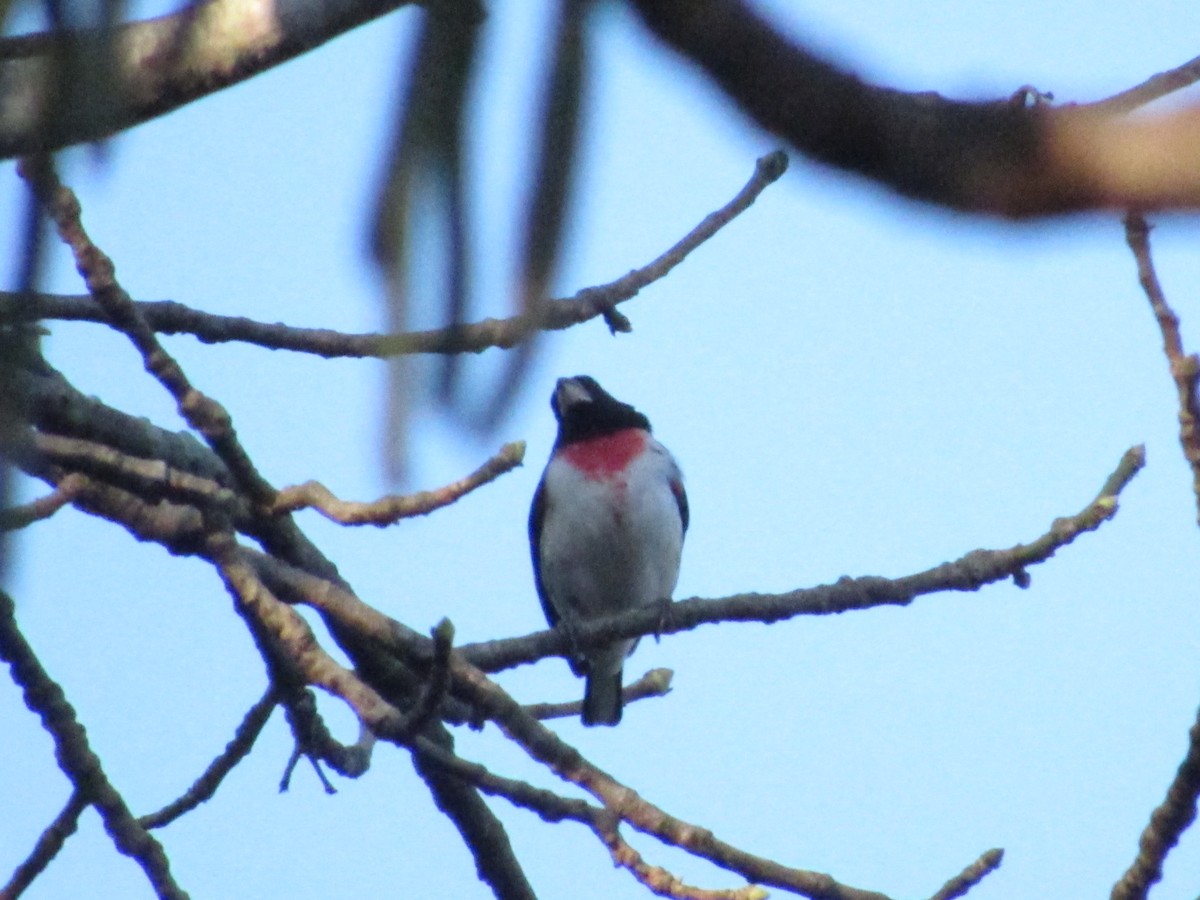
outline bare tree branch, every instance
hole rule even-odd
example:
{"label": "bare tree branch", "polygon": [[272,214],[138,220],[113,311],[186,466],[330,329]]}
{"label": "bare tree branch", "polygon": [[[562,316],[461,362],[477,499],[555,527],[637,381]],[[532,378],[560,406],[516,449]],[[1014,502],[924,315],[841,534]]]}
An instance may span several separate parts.
{"label": "bare tree branch", "polygon": [[[665,696],[671,691],[672,670],[664,668],[656,668],[646,672],[642,677],[631,683],[624,685],[622,691],[622,704],[626,706],[640,700]],[[578,718],[582,711],[582,700],[561,703],[543,703],[527,704],[523,707],[526,713],[539,720],[546,720],[554,718]]]}
{"label": "bare tree branch", "polygon": [[1197,809],[1197,798],[1200,794],[1200,713],[1190,730],[1188,750],[1169,788],[1162,804],[1154,810],[1149,823],[1140,837],[1137,857],[1115,885],[1111,894],[1112,900],[1145,900],[1151,886],[1161,879],[1165,858],[1178,842],[1182,834],[1195,820]]}
{"label": "bare tree branch", "polygon": [[[782,150],[760,157],[749,181],[729,202],[703,219],[696,227],[656,259],[610,283],[582,289],[571,297],[546,301],[535,320],[523,315],[403,334],[350,334],[324,329],[302,328],[206,313],[173,301],[135,302],[133,306],[152,330],[166,334],[192,334],[205,343],[244,342],[268,348],[310,353],[327,358],[387,357],[400,355],[478,353],[490,348],[512,348],[536,330],[563,330],[603,316],[613,331],[631,331],[629,321],[614,307],[637,296],[642,289],[666,276],[685,258],[753,204],[760,194],[786,171],[788,160]],[[0,321],[24,322],[47,319],[109,323],[108,315],[92,297],[0,292]]]}
{"label": "bare tree branch", "polygon": [[194,387],[175,359],[168,354],[129,296],[116,280],[114,263],[92,241],[82,224],[80,205],[74,193],[60,182],[48,157],[22,160],[18,170],[40,200],[72,254],[91,295],[104,310],[112,326],[125,334],[141,354],[145,367],[173,397],[180,415],[204,438],[244,489],[252,502],[269,503],[274,499],[274,490],[258,472],[236,435],[229,414],[221,405]]}
{"label": "bare tree branch", "polygon": [[641,854],[625,841],[617,825],[617,816],[598,816],[594,830],[607,847],[616,865],[629,871],[639,882],[656,895],[684,900],[765,900],[770,894],[758,885],[748,885],[740,888],[711,890],[687,884],[665,868],[647,864]]}
{"label": "bare tree branch", "polygon": [[210,764],[203,773],[184,794],[158,811],[139,817],[138,822],[143,828],[150,829],[163,827],[212,798],[223,780],[236,765],[247,756],[279,701],[278,693],[273,686],[267,689],[262,698],[249,709],[224,750]]}
{"label": "bare tree branch", "polygon": [[[52,33],[0,39],[0,158],[12,158],[103,138],[158,116],[294,58],[362,24],[408,4],[411,0],[343,0],[331,3],[308,0],[207,0],[162,17],[120,25],[111,39],[101,31],[66,36]],[[58,69],[65,54],[104,46],[112,65],[110,102],[97,103],[93,94],[77,88],[63,96]]]}
{"label": "bare tree branch", "polygon": [[932,896],[929,900],[955,900],[966,895],[972,888],[978,884],[988,875],[999,867],[1003,859],[1004,853],[1002,849],[995,848],[987,851],[967,867],[964,871],[948,881],[941,889]]}
{"label": "bare tree branch", "polygon": [[315,508],[330,520],[347,525],[374,525],[380,527],[391,525],[402,519],[427,514],[451,504],[477,488],[487,484],[521,464],[524,456],[525,444],[520,441],[508,443],[472,473],[457,481],[434,490],[405,495],[389,495],[372,502],[342,501],[316,480],[281,489],[272,508],[273,513],[295,512],[307,508]]}
{"label": "bare tree branch", "polygon": [[744,851],[716,838],[712,832],[670,815],[586,760],[580,753],[527,713],[508,695],[481,672],[454,654],[452,658],[453,690],[480,710],[489,720],[493,721],[533,759],[548,767],[560,778],[582,788],[602,802],[610,813],[656,839],[739,874],[752,883],[772,885],[817,900],[888,900],[885,895],[844,885],[826,874],[789,867]]}
{"label": "bare tree branch", "polygon": [[[1180,321],[1167,300],[1156,273],[1149,245],[1150,228],[1142,214],[1131,212],[1125,218],[1126,238],[1136,260],[1140,283],[1149,301],[1162,335],[1164,352],[1177,393],[1182,451],[1192,471],[1193,489],[1200,509],[1200,413],[1197,402],[1197,384],[1200,377],[1200,357],[1185,352],[1180,332]],[[1199,714],[1189,733],[1188,749],[1163,802],[1152,814],[1150,821],[1140,837],[1137,857],[1113,888],[1111,900],[1144,900],[1151,886],[1160,880],[1165,859],[1184,832],[1195,820],[1200,789],[1200,718]]]}
{"label": "bare tree branch", "polygon": [[870,178],[906,196],[955,209],[1019,218],[1052,215],[1093,208],[1196,208],[1200,200],[1200,106],[1142,120],[1117,114],[1197,80],[1200,69],[1191,62],[1150,86],[1120,95],[1108,106],[1053,108],[1008,101],[968,102],[949,100],[933,92],[907,93],[867,83],[788,40],[742,0],[628,0],[650,30],[665,43],[702,70],[753,120],[815,160]]}
{"label": "bare tree branch", "polygon": [[75,711],[64,696],[61,687],[49,677],[19,630],[15,620],[15,605],[7,594],[0,590],[0,659],[10,664],[12,679],[23,691],[26,705],[38,715],[55,742],[58,763],[78,793],[97,809],[107,831],[120,852],[132,858],[140,865],[159,897],[174,900],[186,900],[188,895],[176,883],[171,874],[168,860],[161,846],[134,818],[124,800],[107,779],[99,760],[90,748],[85,731],[75,718]]}
{"label": "bare tree branch", "polygon": [[45,869],[61,849],[67,838],[77,830],[79,815],[90,805],[82,791],[75,789],[65,806],[40,836],[29,856],[17,866],[8,883],[0,888],[0,900],[16,900]]}
{"label": "bare tree branch", "polygon": [[24,505],[0,510],[0,531],[14,530],[24,528],[36,521],[48,518],[64,506],[72,502],[87,481],[80,475],[73,473],[61,481],[50,494]]}
{"label": "bare tree branch", "polygon": [[[571,638],[550,629],[524,637],[462,645],[456,652],[483,671],[491,673],[553,655],[565,655],[575,648],[602,644],[621,638],[657,634],[668,635],[715,622],[736,621],[775,622],[801,615],[824,615],[888,605],[907,605],[919,596],[946,591],[971,591],[1011,577],[1027,584],[1027,568],[1045,561],[1084,532],[1094,530],[1116,513],[1118,496],[1144,464],[1144,448],[1138,446],[1127,451],[1094,500],[1076,515],[1056,519],[1046,533],[1030,542],[1004,550],[975,550],[958,559],[915,574],[894,579],[876,577],[842,578],[836,583],[779,594],[742,594],[720,599],[695,598],[676,601],[666,608],[652,606],[585,623],[577,623]],[[411,647],[411,642],[398,635],[397,640]]]}
{"label": "bare tree branch", "polygon": [[1191,469],[1198,510],[1198,521],[1200,521],[1200,407],[1197,400],[1197,388],[1200,377],[1200,356],[1185,353],[1182,342],[1179,319],[1168,302],[1157,276],[1150,251],[1149,238],[1150,228],[1142,214],[1131,212],[1125,218],[1126,237],[1137,263],[1139,279],[1161,331],[1164,351],[1177,392],[1180,428],[1180,441],[1184,456]]}

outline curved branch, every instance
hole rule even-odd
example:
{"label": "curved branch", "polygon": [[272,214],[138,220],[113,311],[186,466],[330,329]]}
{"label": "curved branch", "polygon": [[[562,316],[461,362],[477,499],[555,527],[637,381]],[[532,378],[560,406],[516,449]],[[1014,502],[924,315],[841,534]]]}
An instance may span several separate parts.
{"label": "curved branch", "polygon": [[0,531],[15,530],[24,528],[33,523],[50,517],[64,506],[72,502],[86,483],[86,479],[76,473],[72,473],[62,480],[49,495],[42,497],[23,505],[0,509]]}
{"label": "curved branch", "polygon": [[404,495],[389,495],[372,502],[342,501],[318,481],[311,481],[281,489],[271,511],[277,514],[313,508],[332,521],[348,525],[370,524],[380,527],[391,525],[404,518],[426,515],[451,504],[467,494],[521,465],[524,457],[525,445],[523,441],[509,443],[470,474],[441,488]]}
{"label": "curved branch", "polygon": [[257,702],[249,709],[225,748],[185,793],[158,811],[139,817],[138,822],[143,828],[151,829],[165,826],[213,797],[224,778],[237,764],[247,756],[280,699],[277,690],[272,685]]}
{"label": "curved branch", "polygon": [[[635,297],[644,288],[666,276],[690,254],[753,204],[764,189],[781,177],[788,167],[788,157],[780,150],[758,158],[751,178],[729,202],[706,216],[695,228],[654,260],[609,283],[585,288],[568,298],[550,300],[542,305],[535,320],[522,315],[436,329],[395,334],[348,334],[327,329],[295,327],[207,313],[174,301],[136,302],[132,306],[154,332],[169,334],[192,334],[205,343],[244,342],[268,348],[310,353],[327,358],[387,357],[421,353],[439,354],[478,353],[490,348],[511,349],[537,330],[563,330],[602,316],[613,332],[632,330],[628,320],[614,307]],[[110,319],[93,297],[0,292],[0,321],[21,322],[52,319],[108,323]]]}
{"label": "curved branch", "polygon": [[[107,137],[279,65],[371,20],[409,4],[413,0],[208,0],[163,17],[124,24],[109,37],[100,31],[66,36],[50,33],[0,39],[0,158],[7,159]],[[79,57],[100,48],[112,65],[109,102],[96,102],[95,92],[78,89],[73,94],[61,92],[61,68],[72,55]]]}

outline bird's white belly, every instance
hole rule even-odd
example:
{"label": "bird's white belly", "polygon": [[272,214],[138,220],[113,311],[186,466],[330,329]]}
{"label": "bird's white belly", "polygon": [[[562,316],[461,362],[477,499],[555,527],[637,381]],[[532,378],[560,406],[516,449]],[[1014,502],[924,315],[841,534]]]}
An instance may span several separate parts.
{"label": "bird's white belly", "polygon": [[670,458],[652,452],[620,473],[604,478],[588,477],[567,465],[551,465],[546,473],[549,495],[564,499],[548,510],[540,546],[543,582],[560,616],[569,620],[612,614],[670,597],[677,579],[683,536],[677,501],[669,486],[671,477],[678,477]]}

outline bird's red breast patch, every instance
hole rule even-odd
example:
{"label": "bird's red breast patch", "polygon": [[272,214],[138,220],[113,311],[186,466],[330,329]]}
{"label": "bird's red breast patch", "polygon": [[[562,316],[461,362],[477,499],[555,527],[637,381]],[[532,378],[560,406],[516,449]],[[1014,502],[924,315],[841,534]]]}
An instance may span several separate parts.
{"label": "bird's red breast patch", "polygon": [[607,479],[622,471],[645,447],[647,433],[638,427],[618,431],[612,434],[571,443],[563,450],[563,454],[570,463],[588,477],[594,479]]}

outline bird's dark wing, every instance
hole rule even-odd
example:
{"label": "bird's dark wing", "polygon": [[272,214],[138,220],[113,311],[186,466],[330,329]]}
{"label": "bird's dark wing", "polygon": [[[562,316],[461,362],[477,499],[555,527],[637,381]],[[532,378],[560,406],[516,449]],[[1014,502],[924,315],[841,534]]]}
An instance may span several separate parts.
{"label": "bird's dark wing", "polygon": [[554,629],[560,618],[549,601],[542,577],[540,562],[539,543],[541,531],[545,521],[548,503],[545,490],[544,478],[536,489],[531,507],[528,525],[529,541],[536,589],[549,626]]}
{"label": "bird's dark wing", "polygon": [[686,492],[681,480],[675,479],[670,482],[671,490],[675,497],[678,507],[681,519],[683,532],[686,534],[689,524],[690,512]]}

